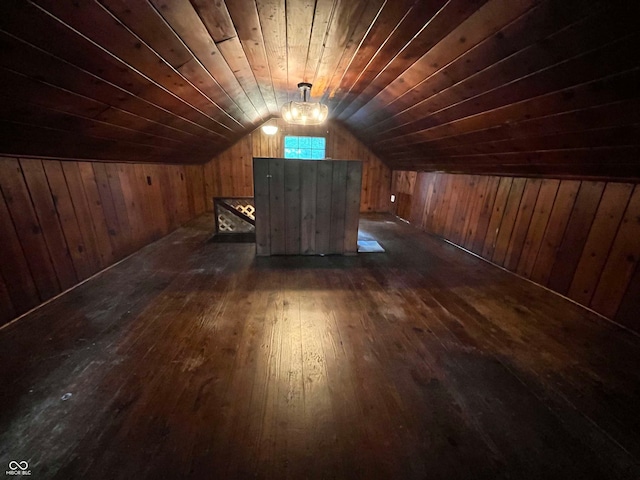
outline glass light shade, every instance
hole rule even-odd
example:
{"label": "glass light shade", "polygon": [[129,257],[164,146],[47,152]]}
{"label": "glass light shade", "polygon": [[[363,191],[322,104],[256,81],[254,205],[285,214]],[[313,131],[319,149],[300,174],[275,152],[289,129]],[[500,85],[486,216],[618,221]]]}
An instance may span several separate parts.
{"label": "glass light shade", "polygon": [[312,125],[324,123],[328,115],[328,107],[324,104],[312,102],[300,102],[292,101],[284,105],[281,111],[283,119],[289,123],[303,125]]}
{"label": "glass light shade", "polygon": [[274,124],[269,123],[265,124],[261,127],[261,128],[263,132],[267,135],[275,135],[278,131],[278,126]]}
{"label": "glass light shade", "polygon": [[301,95],[303,101],[290,101],[281,108],[282,118],[287,122],[292,124],[307,125],[315,125],[323,123],[328,115],[328,107],[322,103],[314,102],[308,102],[307,97],[312,87],[311,83],[302,82],[298,84]]}

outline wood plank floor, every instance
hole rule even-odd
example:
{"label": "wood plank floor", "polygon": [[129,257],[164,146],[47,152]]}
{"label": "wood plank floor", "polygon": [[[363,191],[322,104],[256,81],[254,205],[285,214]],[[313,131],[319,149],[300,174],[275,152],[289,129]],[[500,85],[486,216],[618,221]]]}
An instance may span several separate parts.
{"label": "wood plank floor", "polygon": [[562,299],[386,215],[365,216],[360,229],[378,240],[387,251],[348,257],[254,257],[255,245],[210,242],[213,218],[206,214],[44,307],[0,330],[0,472],[12,461],[28,461],[34,479],[232,479],[237,478],[444,479],[640,479],[640,339]]}

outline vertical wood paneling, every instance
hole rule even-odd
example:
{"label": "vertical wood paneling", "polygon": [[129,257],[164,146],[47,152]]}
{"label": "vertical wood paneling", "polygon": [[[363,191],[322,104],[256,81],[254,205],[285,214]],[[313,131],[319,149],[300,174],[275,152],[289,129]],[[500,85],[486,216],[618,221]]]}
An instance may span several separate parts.
{"label": "vertical wood paneling", "polygon": [[358,225],[360,202],[362,161],[336,161],[328,160],[319,162],[300,160],[255,158],[255,190],[257,255],[340,254],[357,254]]}
{"label": "vertical wood paneling", "polygon": [[489,177],[482,206],[473,238],[469,247],[471,251],[481,255],[483,249],[484,243],[488,233],[489,225],[491,220],[494,207],[499,189],[499,185],[501,180],[496,177]]}
{"label": "vertical wood paneling", "polygon": [[19,164],[16,159],[4,159],[0,164],[0,187],[2,191],[20,242],[25,252],[25,256],[41,299],[47,299],[60,292],[61,288],[37,217]]}
{"label": "vertical wood paneling", "polygon": [[345,207],[345,232],[344,245],[342,251],[346,254],[357,254],[357,246],[360,202],[362,175],[362,163],[355,161],[349,161],[347,167],[347,177]]}
{"label": "vertical wood paneling", "polygon": [[[147,185],[148,189],[148,195],[152,217],[156,220],[154,224],[157,230],[153,233],[155,238],[159,238],[167,234],[170,230],[170,226],[166,211],[163,207],[163,202],[166,196],[163,192],[161,183],[162,177],[161,172],[164,167],[157,165],[141,165],[145,182],[150,182],[152,185]],[[203,206],[207,201],[212,202],[210,198],[205,196],[206,194],[203,189]],[[202,187],[204,190],[204,182]]]}
{"label": "vertical wood paneling", "polygon": [[22,247],[5,201],[4,196],[0,196],[0,239],[2,247],[0,251],[0,269],[2,276],[6,281],[6,286],[16,313],[24,312],[37,305],[41,301]]}
{"label": "vertical wood paneling", "polygon": [[[78,277],[74,263],[80,271],[83,264],[88,264],[87,260],[72,262],[70,252],[60,222],[61,218],[57,215],[55,203],[60,206],[60,199],[64,195],[57,194],[50,187],[41,161],[36,159],[21,159],[20,164],[33,204],[39,225],[42,231],[60,286],[64,290],[78,282]],[[67,235],[69,240],[79,240],[79,232],[76,227],[77,235],[75,239],[71,233]],[[52,184],[59,183],[52,179]],[[72,218],[75,222],[75,212]],[[65,188],[67,183],[63,181]]]}
{"label": "vertical wood paneling", "polygon": [[333,162],[318,162],[317,169],[316,206],[316,239],[315,237],[316,252],[324,252],[329,251],[330,243],[331,209],[332,201],[331,196],[332,192],[331,187],[331,179],[333,175]]}
{"label": "vertical wood paneling", "polygon": [[[47,194],[53,196],[57,213],[56,217],[60,219],[70,254],[78,276],[77,280],[85,279],[98,270],[98,265],[96,261],[88,255],[88,251],[84,243],[80,230],[73,203],[70,196],[67,182],[62,169],[61,163],[54,161],[47,161],[45,164],[45,169],[48,182]],[[48,227],[43,225],[45,232]],[[66,288],[70,287],[73,284],[69,284]],[[63,255],[62,251],[59,255]],[[48,191],[50,187],[50,194]]]}
{"label": "vertical wood paneling", "polygon": [[255,188],[254,199],[256,207],[256,255],[270,255],[270,235],[268,226],[270,225],[269,180],[269,162],[256,159],[254,162],[254,168]]}
{"label": "vertical wood paneling", "polygon": [[[162,204],[162,196],[158,176],[155,171],[156,165],[135,165],[136,177],[140,185],[139,189],[144,196],[143,214],[147,220],[149,224],[147,231],[147,238],[152,241],[162,237],[164,233],[166,222],[164,211],[160,207]],[[201,175],[202,187],[201,196],[203,205],[205,201],[204,182],[204,177]]]}
{"label": "vertical wood paneling", "polygon": [[496,246],[497,239],[507,202],[513,179],[508,177],[504,177],[500,179],[497,187],[496,196],[493,206],[487,230],[482,249],[482,256],[490,260],[493,256]]}
{"label": "vertical wood paneling", "polygon": [[563,180],[560,184],[557,195],[554,201],[550,216],[535,263],[530,279],[542,285],[546,285],[547,283],[568,223],[581,182],[572,180]]}
{"label": "vertical wood paneling", "polygon": [[270,230],[270,255],[286,254],[285,209],[284,186],[284,159],[273,159],[269,161],[269,180]]}
{"label": "vertical wood paneling", "polygon": [[[135,227],[136,219],[127,209],[127,205],[122,185],[123,181],[119,175],[119,165],[114,163],[109,163],[104,165],[106,179],[114,208],[113,212],[114,214],[120,236],[120,241],[121,251],[124,256],[134,251],[137,241],[132,223]],[[125,189],[128,190],[127,186],[125,181]],[[133,240],[128,242],[127,239]],[[129,218],[131,214],[132,218]]]}
{"label": "vertical wood paneling", "polygon": [[301,203],[301,244],[300,251],[304,254],[312,254],[316,252],[316,236],[317,186],[318,162],[309,162],[302,165],[301,174],[301,191],[306,193],[302,196]]}
{"label": "vertical wood paneling", "polygon": [[604,191],[586,242],[572,282],[568,292],[569,297],[584,305],[589,305],[590,301],[595,289],[603,267],[605,263],[633,188],[633,185],[627,184],[609,183]]}
{"label": "vertical wood paneling", "polygon": [[503,216],[498,228],[498,232],[495,249],[492,259],[495,263],[502,265],[504,264],[508,251],[512,234],[519,210],[526,183],[526,180],[521,178],[514,178],[507,198]]}
{"label": "vertical wood paneling", "polygon": [[598,205],[605,186],[605,182],[597,182],[583,181],[581,185],[563,238],[555,261],[551,270],[548,287],[562,294],[566,294],[570,286],[593,220]]}
{"label": "vertical wood paneling", "polygon": [[640,281],[640,186],[626,183],[503,177],[485,177],[432,173],[418,173],[415,186],[406,180],[412,177],[408,171],[393,172],[393,190],[403,192],[411,206],[410,210],[399,208],[398,214],[405,211],[410,222],[425,230],[442,236],[516,273],[570,297],[604,315],[636,330],[640,330],[637,312]]}
{"label": "vertical wood paneling", "polygon": [[85,162],[79,162],[78,167],[82,182],[82,186],[86,195],[87,199],[93,226],[96,236],[97,247],[100,254],[103,267],[112,263],[118,257],[116,253],[114,237],[116,231],[111,229],[107,221],[107,217],[94,168],[92,164]]}
{"label": "vertical wood paneling", "polygon": [[458,201],[462,193],[463,187],[464,176],[456,176],[451,178],[450,187],[450,195],[447,201],[447,214],[444,226],[443,235],[449,238],[455,237],[454,227],[455,223],[456,211],[458,207]]}
{"label": "vertical wood paneling", "polygon": [[118,195],[117,197],[120,203],[116,203],[116,212],[124,211],[126,215],[119,216],[121,227],[124,228],[124,224],[129,230],[129,234],[133,241],[131,246],[132,250],[144,244],[144,236],[146,230],[141,209],[142,197],[136,189],[137,182],[135,180],[134,170],[127,165],[123,164],[107,165],[112,168],[109,173],[111,181],[112,192],[117,191]]}
{"label": "vertical wood paneling", "polygon": [[331,210],[330,241],[329,239],[329,253],[342,253],[344,249],[345,238],[344,237],[345,215],[347,180],[347,170],[348,162],[334,162],[332,175]]}
{"label": "vertical wood paneling", "polygon": [[[205,209],[203,167],[82,162],[29,159],[0,158],[0,324],[32,308],[164,234]],[[166,211],[176,213],[169,222]]]}
{"label": "vertical wood paneling", "polygon": [[[417,175],[415,184],[412,190],[409,220],[412,224],[421,224],[427,195],[428,194],[429,182],[423,182],[417,181]],[[393,186],[391,191],[394,191]]]}
{"label": "vertical wood paneling", "polygon": [[542,241],[549,220],[560,182],[557,180],[544,179],[541,183],[539,193],[531,219],[517,269],[517,273],[525,277],[530,278]]}
{"label": "vertical wood paneling", "polygon": [[[391,172],[388,167],[363,144],[338,123],[328,122],[327,125],[302,127],[289,125],[278,119],[279,130],[277,134],[272,136],[265,135],[259,128],[238,140],[235,144],[215,157],[205,165],[203,171],[206,196],[209,200],[214,196],[253,196],[253,172],[251,164],[251,157],[268,158],[284,158],[284,135],[294,135],[326,136],[326,159],[347,160],[362,160],[362,174],[360,204],[360,212],[388,212],[390,207]],[[207,210],[213,209],[210,200],[207,204]],[[411,172],[415,179],[416,172]]]}
{"label": "vertical wood paneling", "polygon": [[520,204],[506,255],[504,266],[511,271],[516,269],[523,249],[540,188],[541,181],[538,179],[528,179],[526,183],[522,198]]}
{"label": "vertical wood paneling", "polygon": [[[475,188],[475,195],[472,195],[472,198],[468,199],[469,209],[468,215],[463,234],[463,239],[462,246],[472,251],[473,251],[474,238],[480,225],[480,216],[483,210],[486,200],[485,200],[487,193],[489,177],[483,176],[478,176]],[[476,197],[476,201],[472,200]]]}
{"label": "vertical wood paneling", "polygon": [[284,198],[285,220],[285,250],[287,254],[299,254],[301,250],[301,226],[300,224],[301,212],[300,191],[301,193],[300,177],[301,163],[293,161],[284,162],[284,181],[285,187]]}
{"label": "vertical wood paneling", "polygon": [[120,232],[120,227],[114,204],[108,179],[104,164],[100,163],[97,163],[88,165],[93,169],[94,178],[90,177],[87,179],[89,184],[94,181],[97,187],[99,198],[98,202],[102,207],[104,215],[104,219],[113,250],[114,257],[121,258],[124,254],[124,247],[122,241],[124,234]]}
{"label": "vertical wood paneling", "polygon": [[630,200],[610,251],[608,255],[591,302],[591,307],[595,310],[602,313],[611,318],[615,315],[624,294],[624,288],[629,282],[640,260],[640,185],[636,185],[632,196]]}

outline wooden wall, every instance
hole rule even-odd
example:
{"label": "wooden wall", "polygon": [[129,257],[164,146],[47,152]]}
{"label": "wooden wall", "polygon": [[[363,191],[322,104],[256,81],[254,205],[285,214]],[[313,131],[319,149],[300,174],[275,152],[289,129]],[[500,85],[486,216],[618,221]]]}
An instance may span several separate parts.
{"label": "wooden wall", "polygon": [[393,211],[420,228],[445,238],[505,268],[568,297],[640,333],[638,309],[640,290],[640,184],[578,180],[507,177],[394,171],[392,192],[399,196]]}
{"label": "wooden wall", "polygon": [[278,255],[357,254],[357,248],[362,169],[362,162],[326,160],[322,162],[276,158],[254,158],[255,181],[256,235],[256,253],[260,256]]}
{"label": "wooden wall", "polygon": [[383,162],[341,125],[331,122],[321,126],[308,126],[304,127],[288,125],[278,118],[279,132],[272,136],[265,135],[259,127],[253,133],[244,137],[230,148],[214,158],[205,165],[205,184],[208,209],[212,209],[211,198],[215,196],[253,196],[253,180],[252,157],[277,158],[284,157],[283,139],[285,135],[298,135],[323,136],[327,137],[326,158],[341,160],[363,160],[363,171],[360,212],[386,212],[389,208],[389,190],[391,182],[391,171]]}
{"label": "wooden wall", "polygon": [[164,235],[205,210],[204,189],[201,166],[191,166],[63,161],[0,157],[0,324],[5,323]]}

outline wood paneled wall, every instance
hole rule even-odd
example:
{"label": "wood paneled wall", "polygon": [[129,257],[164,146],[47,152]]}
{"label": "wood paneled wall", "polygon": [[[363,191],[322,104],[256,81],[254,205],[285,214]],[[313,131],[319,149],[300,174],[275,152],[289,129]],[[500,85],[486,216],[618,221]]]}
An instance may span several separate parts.
{"label": "wood paneled wall", "polygon": [[201,166],[189,166],[63,161],[0,157],[0,324],[4,323],[83,280],[169,232],[205,210],[204,187]]}
{"label": "wood paneled wall", "polygon": [[362,170],[362,161],[312,161],[275,158],[254,158],[256,225],[256,253],[260,256],[278,255],[357,254],[357,247]]}
{"label": "wood paneled wall", "polygon": [[392,192],[399,196],[394,212],[418,227],[447,239],[505,268],[568,297],[640,333],[637,305],[640,292],[640,185],[631,183],[447,174],[437,173],[394,171]]}
{"label": "wood paneled wall", "polygon": [[265,135],[259,127],[253,133],[244,137],[230,148],[214,158],[205,165],[205,184],[208,209],[212,209],[211,198],[215,196],[253,196],[253,180],[252,157],[277,158],[284,157],[284,135],[325,136],[327,140],[326,147],[326,158],[340,160],[361,160],[363,164],[363,171],[360,212],[386,212],[389,208],[389,192],[391,181],[391,170],[363,144],[338,123],[330,122],[321,126],[308,126],[304,127],[289,125],[278,119],[279,132],[272,136]]}

